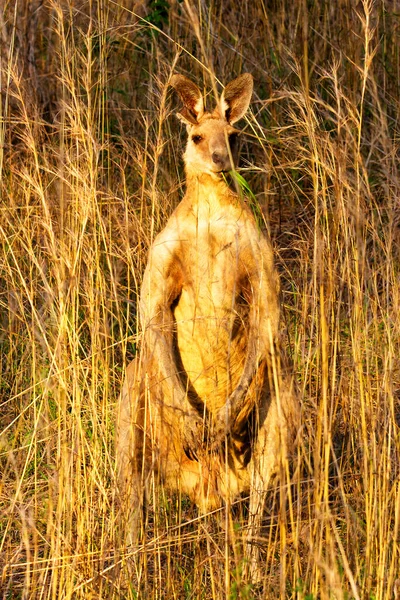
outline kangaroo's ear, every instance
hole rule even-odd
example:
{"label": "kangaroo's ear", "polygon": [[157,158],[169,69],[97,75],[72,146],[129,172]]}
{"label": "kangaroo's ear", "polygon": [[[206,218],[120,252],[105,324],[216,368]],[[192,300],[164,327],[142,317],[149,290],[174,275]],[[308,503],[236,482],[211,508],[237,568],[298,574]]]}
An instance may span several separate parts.
{"label": "kangaroo's ear", "polygon": [[195,125],[204,113],[204,104],[202,95],[197,85],[183,75],[174,75],[171,79],[170,84],[176,91],[180,97],[184,105],[181,111],[177,115],[180,119],[188,125]]}
{"label": "kangaroo's ear", "polygon": [[240,76],[229,83],[224,90],[221,96],[220,103],[221,112],[225,117],[228,122],[232,124],[242,118],[248,109],[252,94],[253,88],[253,78],[251,74],[245,73]]}

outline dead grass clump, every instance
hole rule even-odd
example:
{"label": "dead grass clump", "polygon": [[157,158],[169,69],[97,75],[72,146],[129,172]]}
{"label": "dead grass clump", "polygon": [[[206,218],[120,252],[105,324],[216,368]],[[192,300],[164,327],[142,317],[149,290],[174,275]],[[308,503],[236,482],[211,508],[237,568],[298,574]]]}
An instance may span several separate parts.
{"label": "dead grass clump", "polygon": [[[3,598],[283,598],[304,599],[351,598],[389,600],[399,575],[400,469],[399,262],[399,12],[393,2],[275,2],[215,3],[165,2],[39,0],[35,2],[4,2],[0,23],[1,66],[0,143],[0,357],[2,372],[0,387],[0,586]],[[170,498],[155,484],[143,548],[121,548],[114,504],[114,407],[127,361],[135,354],[137,341],[136,302],[149,245],[179,200],[183,131],[170,112],[166,84],[173,70],[188,75],[209,90],[245,70],[254,74],[256,94],[252,115],[247,122],[242,168],[272,234],[282,278],[289,344],[303,399],[303,425],[290,488],[279,483],[269,494],[262,548],[266,576],[258,588],[243,578],[241,542],[245,534],[240,510],[233,512],[230,536],[216,527],[212,516],[200,520],[185,498]]]}

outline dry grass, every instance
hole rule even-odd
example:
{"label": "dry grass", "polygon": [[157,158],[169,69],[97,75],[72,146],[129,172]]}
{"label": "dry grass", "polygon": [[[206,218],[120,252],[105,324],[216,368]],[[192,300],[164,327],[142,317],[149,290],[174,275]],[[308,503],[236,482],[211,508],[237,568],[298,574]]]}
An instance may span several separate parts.
{"label": "dry grass", "polygon": [[[399,578],[400,510],[400,363],[399,221],[400,5],[395,0],[271,1],[205,3],[120,0],[1,0],[0,209],[0,413],[0,588],[3,599],[200,598],[393,599],[395,579]],[[275,246],[281,275],[289,344],[303,400],[303,427],[289,487],[283,476],[269,494],[263,544],[265,580],[256,587],[244,579],[240,540],[245,527],[245,503],[233,508],[233,528],[238,543],[232,547],[211,516],[202,519],[184,497],[170,497],[155,484],[146,523],[147,545],[139,548],[122,548],[114,494],[114,410],[127,361],[133,357],[138,340],[136,302],[149,245],[181,197],[183,130],[174,116],[166,84],[175,68],[211,89],[216,79],[225,83],[246,69],[255,76],[256,96],[246,126],[242,171],[255,193]]]}

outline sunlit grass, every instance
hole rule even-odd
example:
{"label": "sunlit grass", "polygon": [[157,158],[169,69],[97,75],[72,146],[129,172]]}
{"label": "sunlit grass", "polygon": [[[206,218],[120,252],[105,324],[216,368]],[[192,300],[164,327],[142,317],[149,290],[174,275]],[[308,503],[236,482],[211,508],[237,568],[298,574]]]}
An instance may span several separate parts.
{"label": "sunlit grass", "polygon": [[[399,248],[399,17],[389,2],[308,3],[298,2],[225,4],[147,3],[147,8],[133,2],[52,0],[44,3],[5,3],[1,18],[0,200],[0,415],[0,587],[3,598],[196,598],[391,599],[399,570],[400,485]],[[257,216],[272,238],[281,275],[287,341],[302,399],[302,426],[291,466],[291,486],[283,475],[268,493],[264,530],[260,534],[265,576],[258,586],[244,578],[243,544],[246,522],[246,501],[232,508],[229,534],[218,526],[219,515],[200,516],[184,496],[167,494],[155,480],[144,526],[146,543],[136,548],[124,547],[115,489],[114,456],[115,406],[126,366],[141,342],[135,311],[149,246],[182,196],[182,151],[186,132],[174,115],[167,82],[175,69],[191,77],[208,92],[217,86],[210,73],[225,83],[246,70],[256,77],[251,116],[243,124],[242,173],[258,203]]]}

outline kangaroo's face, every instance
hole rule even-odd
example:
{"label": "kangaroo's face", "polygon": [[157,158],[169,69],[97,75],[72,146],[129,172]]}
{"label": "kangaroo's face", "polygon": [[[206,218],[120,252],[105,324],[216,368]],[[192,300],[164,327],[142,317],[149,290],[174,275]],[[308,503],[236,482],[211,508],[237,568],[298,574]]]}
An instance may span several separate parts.
{"label": "kangaroo's face", "polygon": [[188,126],[188,141],[184,157],[186,166],[191,172],[212,174],[219,173],[231,170],[236,166],[238,155],[238,138],[239,132],[229,124],[226,120],[213,115],[205,114],[200,120],[198,124]]}
{"label": "kangaroo's face", "polygon": [[234,123],[244,116],[249,106],[253,88],[253,80],[251,74],[243,74],[228,84],[223,92],[213,113],[205,112],[203,99],[199,88],[192,82],[184,76],[176,75],[172,77],[171,84],[178,93],[183,103],[183,107],[178,116],[187,125],[188,139],[186,150],[184,156],[187,174],[196,175],[207,174],[217,176],[236,167],[238,155],[238,137],[240,132],[233,127]]}

